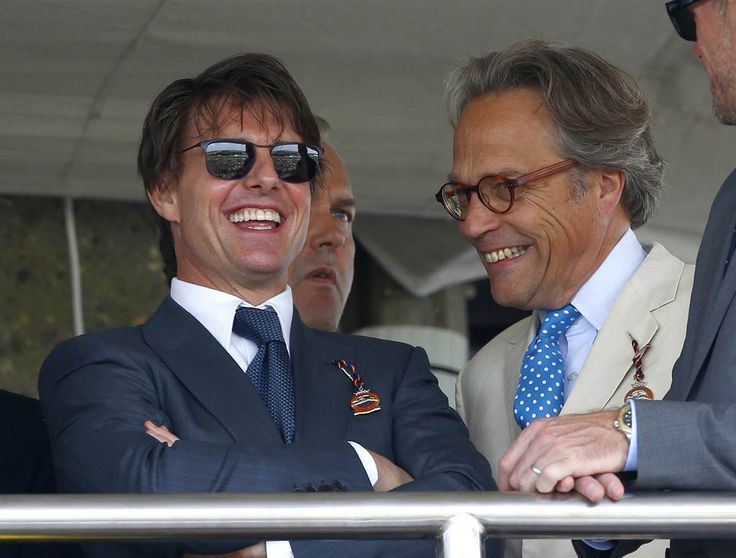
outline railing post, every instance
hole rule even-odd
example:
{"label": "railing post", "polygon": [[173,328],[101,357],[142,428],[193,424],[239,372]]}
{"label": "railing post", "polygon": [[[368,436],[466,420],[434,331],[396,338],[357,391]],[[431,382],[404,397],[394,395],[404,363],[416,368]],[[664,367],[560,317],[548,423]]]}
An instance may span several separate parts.
{"label": "railing post", "polygon": [[438,558],[485,558],[485,549],[483,544],[484,534],[484,527],[476,518],[468,514],[459,514],[450,518],[443,528],[438,541]]}

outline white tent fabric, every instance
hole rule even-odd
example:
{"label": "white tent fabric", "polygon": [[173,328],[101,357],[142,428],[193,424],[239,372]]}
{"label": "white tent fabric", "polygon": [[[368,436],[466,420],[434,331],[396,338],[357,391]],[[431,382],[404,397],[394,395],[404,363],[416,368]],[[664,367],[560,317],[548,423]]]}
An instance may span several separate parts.
{"label": "white tent fabric", "polygon": [[[222,57],[247,50],[270,52],[282,58],[304,89],[316,112],[331,121],[330,139],[348,164],[360,211],[366,218],[356,224],[357,235],[373,253],[387,241],[399,244],[372,220],[389,215],[415,225],[413,218],[438,218],[442,211],[432,197],[451,167],[451,131],[446,123],[441,84],[449,69],[461,59],[503,47],[520,38],[537,37],[591,48],[631,73],[643,87],[653,105],[653,134],[669,166],[662,203],[648,231],[677,253],[688,255],[698,243],[713,194],[736,161],[733,145],[734,130],[717,124],[711,113],[710,93],[704,72],[689,50],[690,45],[677,38],[665,14],[663,0],[605,0],[317,0],[132,0],[124,2],[92,0],[3,0],[0,16],[0,193],[142,200],[142,188],[135,172],[135,152],[143,116],[155,94],[172,79],[193,74]],[[418,258],[412,269],[426,268],[419,294],[459,279],[459,268],[478,269],[464,249],[439,241],[435,235],[403,235],[407,246],[394,259]],[[456,234],[447,220],[447,234]]]}

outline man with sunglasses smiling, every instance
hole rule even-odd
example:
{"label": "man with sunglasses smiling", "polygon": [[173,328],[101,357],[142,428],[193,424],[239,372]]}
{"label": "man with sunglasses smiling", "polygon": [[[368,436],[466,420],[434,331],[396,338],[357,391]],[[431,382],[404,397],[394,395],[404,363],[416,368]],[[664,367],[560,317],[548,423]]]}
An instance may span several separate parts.
{"label": "man with sunglasses smiling", "polygon": [[[453,166],[450,179],[437,194],[437,199],[459,223],[460,231],[475,247],[488,274],[493,298],[501,305],[533,311],[531,316],[511,326],[486,345],[459,374],[456,403],[470,430],[471,439],[490,462],[495,474],[506,480],[503,489],[516,488],[501,457],[522,431],[534,431],[555,416],[621,406],[629,395],[662,398],[670,385],[671,369],[683,343],[693,270],[657,244],[645,250],[631,230],[644,224],[652,216],[662,185],[663,166],[650,135],[648,105],[631,78],[593,53],[581,49],[559,47],[538,41],[523,41],[471,61],[449,75],[447,89],[451,121],[455,129]],[[508,541],[506,556],[558,558],[576,555],[569,540]],[[662,542],[642,550],[646,556],[663,556]],[[631,363],[638,350],[645,350],[639,369]]]}
{"label": "man with sunglasses smiling", "polygon": [[[171,294],[143,326],[88,334],[60,344],[45,361],[38,386],[47,420],[60,489],[67,492],[263,492],[481,490],[495,488],[488,466],[469,441],[465,427],[438,388],[423,350],[395,343],[310,330],[299,320],[287,282],[289,266],[301,249],[307,232],[312,190],[320,187],[323,155],[317,123],[300,89],[279,61],[267,55],[244,54],[221,61],[194,78],[174,81],[156,98],[144,123],[138,163],[149,200],[160,222],[163,247],[173,246],[178,272],[171,285]],[[235,552],[242,557],[434,556],[434,541],[242,541],[87,545],[89,556],[174,556]]]}
{"label": "man with sunglasses smiling", "polygon": [[[550,422],[530,433],[522,435],[507,456],[501,484],[511,484],[514,488],[544,492],[575,489],[595,502],[607,495],[618,500],[624,493],[623,481],[615,474],[626,468],[636,472],[632,488],[646,490],[736,490],[736,406],[733,401],[736,390],[736,306],[736,267],[733,262],[736,245],[736,170],[726,180],[714,200],[698,254],[686,337],[682,352],[672,372],[672,386],[664,401],[637,400],[627,409],[578,416]],[[736,3],[732,0],[674,0],[665,4],[677,32],[686,40],[694,41],[693,53],[702,62],[709,77],[715,115],[722,124],[736,125]],[[670,557],[733,557],[736,553],[736,538],[729,540],[671,540]],[[610,552],[610,556],[623,556],[639,544],[622,540]],[[627,437],[615,436],[617,427],[626,433]],[[539,476],[529,471],[532,466],[543,472]],[[577,441],[573,446],[568,443],[574,436]]]}

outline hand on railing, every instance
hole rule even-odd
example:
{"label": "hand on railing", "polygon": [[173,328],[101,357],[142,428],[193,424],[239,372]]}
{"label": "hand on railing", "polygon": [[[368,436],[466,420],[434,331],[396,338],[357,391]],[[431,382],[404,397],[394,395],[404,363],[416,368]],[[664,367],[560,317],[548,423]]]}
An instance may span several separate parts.
{"label": "hand on railing", "polygon": [[536,491],[543,493],[576,491],[593,502],[598,502],[606,496],[617,501],[623,496],[624,488],[620,479],[614,474],[623,470],[628,452],[628,442],[625,436],[612,426],[618,412],[614,410],[581,415],[566,415],[551,419],[537,420],[527,427],[507,451],[499,463],[500,474],[499,485],[500,490]]}
{"label": "hand on railing", "polygon": [[373,487],[375,492],[386,492],[392,490],[397,487],[415,480],[405,470],[385,457],[372,451],[368,450],[375,462],[378,469],[378,480]]}

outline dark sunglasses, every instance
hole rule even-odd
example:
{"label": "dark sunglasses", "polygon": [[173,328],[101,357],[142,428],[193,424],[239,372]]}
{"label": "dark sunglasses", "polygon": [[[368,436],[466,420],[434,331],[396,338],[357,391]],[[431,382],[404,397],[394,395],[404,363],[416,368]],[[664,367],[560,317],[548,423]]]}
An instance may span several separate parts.
{"label": "dark sunglasses", "polygon": [[676,31],[681,38],[690,41],[697,41],[696,30],[696,26],[693,13],[687,8],[692,4],[700,0],[672,0],[666,3],[666,8],[670,18]]}
{"label": "dark sunglasses", "polygon": [[200,146],[203,150],[207,172],[215,177],[227,180],[235,180],[245,177],[251,169],[256,159],[256,147],[269,148],[272,161],[277,175],[283,181],[291,183],[301,183],[310,181],[315,178],[319,167],[319,161],[324,151],[322,147],[300,142],[281,142],[269,145],[261,145],[238,139],[214,139],[201,142],[181,150],[182,153]]}

